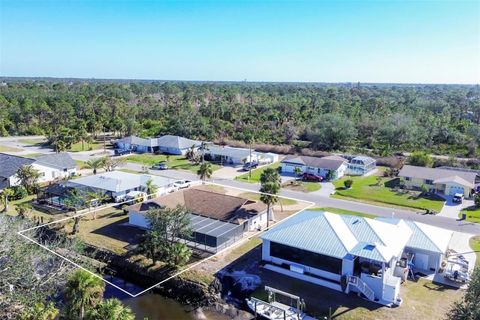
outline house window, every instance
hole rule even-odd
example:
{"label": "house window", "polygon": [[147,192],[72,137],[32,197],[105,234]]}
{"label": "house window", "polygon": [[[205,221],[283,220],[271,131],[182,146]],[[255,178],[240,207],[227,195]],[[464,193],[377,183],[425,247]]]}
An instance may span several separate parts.
{"label": "house window", "polygon": [[432,185],[433,185],[433,180],[426,179],[425,182],[425,184]]}
{"label": "house window", "polygon": [[406,182],[407,181],[411,181],[411,178],[409,177],[405,177]]}

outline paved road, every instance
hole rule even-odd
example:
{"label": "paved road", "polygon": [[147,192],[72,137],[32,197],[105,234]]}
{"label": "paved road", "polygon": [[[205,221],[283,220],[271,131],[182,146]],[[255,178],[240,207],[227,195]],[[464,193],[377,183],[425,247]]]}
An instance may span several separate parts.
{"label": "paved road", "polygon": [[[480,224],[477,224],[465,221],[459,221],[452,218],[421,214],[408,210],[384,207],[375,205],[358,202],[326,197],[313,193],[306,193],[287,190],[281,190],[280,195],[283,196],[313,202],[320,207],[329,207],[360,212],[385,217],[392,217],[392,213],[397,218],[408,219],[455,231],[473,234],[480,234]],[[150,170],[150,173],[165,176],[174,179],[185,179],[194,180],[199,177],[190,172],[175,170],[166,170],[162,171],[154,170]],[[213,179],[212,182],[232,187],[240,188],[255,191],[259,191],[259,184],[241,182],[227,179]],[[141,165],[133,163],[126,163],[124,167],[133,170],[141,170]]]}

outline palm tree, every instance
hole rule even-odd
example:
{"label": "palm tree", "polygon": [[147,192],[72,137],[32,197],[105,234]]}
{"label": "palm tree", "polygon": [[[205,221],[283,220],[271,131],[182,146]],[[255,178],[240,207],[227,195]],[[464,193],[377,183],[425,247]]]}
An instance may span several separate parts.
{"label": "palm tree", "polygon": [[94,309],[89,311],[86,316],[86,319],[91,320],[97,320],[102,319],[108,320],[112,319],[119,320],[134,320],[135,316],[129,307],[123,305],[120,300],[116,299],[108,299],[103,301]]}
{"label": "palm tree", "polygon": [[19,320],[53,320],[57,318],[59,311],[51,301],[50,303],[46,304],[42,303],[38,303],[28,310],[23,311],[21,315],[19,316]]}
{"label": "palm tree", "polygon": [[185,244],[181,243],[176,243],[174,244],[173,244],[169,251],[169,259],[168,263],[172,266],[177,267],[185,265],[190,259],[192,254],[192,252],[190,248],[188,248]]}
{"label": "palm tree", "polygon": [[201,164],[197,172],[198,175],[203,182],[205,182],[205,180],[211,178],[213,171],[211,163],[207,162]]}
{"label": "palm tree", "polygon": [[201,154],[202,158],[201,161],[203,165],[204,162],[205,151],[208,151],[209,150],[208,145],[206,142],[202,141],[199,149],[201,150]]}
{"label": "palm tree", "polygon": [[261,193],[260,200],[267,205],[267,229],[269,226],[269,221],[273,219],[273,215],[271,211],[271,207],[279,200],[276,194],[278,194],[280,190],[281,186],[281,179],[278,171],[272,168],[266,168],[262,173],[260,177],[261,186],[260,191]]}
{"label": "palm tree", "polygon": [[84,319],[86,312],[93,309],[101,303],[105,289],[105,285],[103,280],[86,271],[79,269],[73,273],[66,283],[64,295],[66,303],[66,310],[67,318],[72,319]]}
{"label": "palm tree", "polygon": [[3,212],[7,213],[8,209],[9,198],[14,195],[14,190],[10,188],[6,188],[2,191],[4,206]]}
{"label": "palm tree", "polygon": [[90,208],[92,200],[95,200],[94,210],[92,214],[93,218],[93,220],[96,220],[96,214],[97,210],[96,210],[98,206],[106,201],[110,198],[107,194],[100,192],[88,192],[86,197],[88,201],[88,205]]}
{"label": "palm tree", "polygon": [[30,204],[26,202],[22,203],[20,203],[15,206],[15,210],[17,211],[19,217],[23,219],[28,211],[29,213],[31,208],[32,208]]}
{"label": "palm tree", "polygon": [[157,190],[158,190],[158,186],[154,184],[152,179],[151,178],[146,181],[146,183],[147,197],[151,197],[149,196],[152,195],[156,194]]}
{"label": "palm tree", "polygon": [[32,194],[37,186],[38,180],[40,177],[40,172],[37,170],[31,165],[21,166],[17,171],[16,174],[20,182],[20,185],[24,186],[29,194]]}
{"label": "palm tree", "polygon": [[84,167],[93,170],[93,174],[96,175],[98,169],[102,167],[103,167],[105,160],[104,158],[95,158],[97,159],[93,159],[86,161]]}

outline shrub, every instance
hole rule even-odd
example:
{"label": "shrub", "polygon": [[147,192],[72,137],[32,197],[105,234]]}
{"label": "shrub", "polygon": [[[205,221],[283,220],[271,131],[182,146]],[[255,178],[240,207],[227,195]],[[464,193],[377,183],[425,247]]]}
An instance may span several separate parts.
{"label": "shrub", "polygon": [[344,181],[344,184],[345,188],[350,189],[353,184],[353,180],[349,179],[348,179]]}
{"label": "shrub", "polygon": [[480,208],[480,193],[477,193],[474,198],[474,202],[475,206]]}
{"label": "shrub", "polygon": [[14,193],[11,199],[16,200],[22,199],[28,196],[28,194],[27,189],[23,186],[16,186],[12,187]]}
{"label": "shrub", "polygon": [[428,154],[424,152],[413,152],[409,158],[408,159],[409,164],[416,166],[430,167],[433,165],[433,161],[432,157]]}

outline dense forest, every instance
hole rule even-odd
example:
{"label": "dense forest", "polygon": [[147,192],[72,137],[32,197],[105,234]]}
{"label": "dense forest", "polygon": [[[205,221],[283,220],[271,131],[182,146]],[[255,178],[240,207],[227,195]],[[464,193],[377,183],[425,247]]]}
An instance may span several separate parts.
{"label": "dense forest", "polygon": [[395,85],[272,83],[225,83],[140,81],[32,80],[14,80],[4,79],[0,88],[0,136],[15,135],[46,135],[52,140],[62,135],[78,141],[85,135],[96,134],[104,130],[121,135],[155,136],[165,134],[171,134],[217,141],[232,140],[261,143],[307,146],[315,150],[367,151],[384,156],[399,151],[425,150],[433,153],[472,156],[478,156],[480,141],[480,87],[455,85]]}

